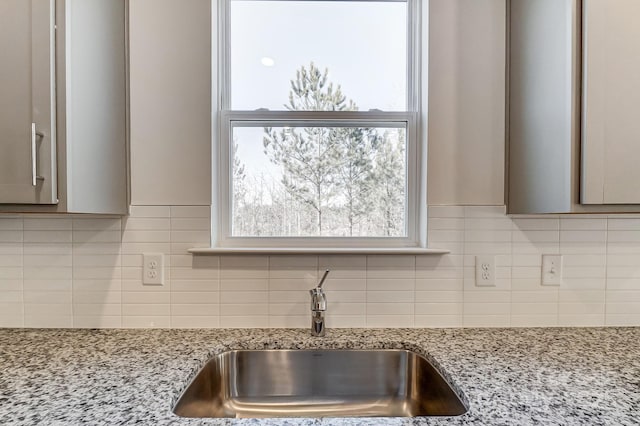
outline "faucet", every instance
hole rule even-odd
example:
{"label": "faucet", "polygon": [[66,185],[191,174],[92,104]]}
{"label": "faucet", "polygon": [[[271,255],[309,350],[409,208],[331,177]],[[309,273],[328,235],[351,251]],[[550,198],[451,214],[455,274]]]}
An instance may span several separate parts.
{"label": "faucet", "polygon": [[322,289],[322,286],[330,271],[327,269],[321,279],[316,288],[310,290],[311,300],[311,311],[312,315],[311,322],[311,332],[312,336],[322,337],[325,336],[325,314],[327,303],[326,295]]}

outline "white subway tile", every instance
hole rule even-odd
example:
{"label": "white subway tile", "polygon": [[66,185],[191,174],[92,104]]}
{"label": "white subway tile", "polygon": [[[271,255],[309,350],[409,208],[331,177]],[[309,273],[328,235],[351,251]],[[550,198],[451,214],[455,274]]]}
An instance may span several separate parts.
{"label": "white subway tile", "polygon": [[72,220],[68,218],[24,218],[24,225],[23,229],[26,231],[45,231],[66,230],[70,231],[72,228]]}
{"label": "white subway tile", "polygon": [[176,231],[205,231],[210,232],[211,226],[211,221],[207,216],[202,218],[171,218],[170,223],[171,230]]}
{"label": "white subway tile", "polygon": [[462,303],[416,303],[415,308],[415,314],[418,315],[452,315],[450,316],[458,315],[462,316],[464,311]]}
{"label": "white subway tile", "polygon": [[11,280],[22,279],[23,277],[23,268],[19,267],[2,267],[4,268],[0,268],[0,280]]}
{"label": "white subway tile", "polygon": [[99,280],[91,279],[87,280],[73,279],[73,288],[74,292],[120,292],[122,288],[122,280]]}
{"label": "white subway tile", "polygon": [[395,279],[411,279],[415,278],[416,256],[398,255],[369,255],[367,258],[367,279],[373,278],[384,279],[388,278]]}
{"label": "white subway tile", "polygon": [[15,303],[19,304],[23,303],[23,291],[2,291],[0,294],[0,305],[14,304]]}
{"label": "white subway tile", "polygon": [[210,217],[211,211],[211,206],[171,206],[170,209],[172,218],[206,218]]}
{"label": "white subway tile", "polygon": [[0,243],[23,243],[23,230],[0,230]]}
{"label": "white subway tile", "polygon": [[611,218],[611,216],[608,220],[608,227],[609,231],[629,230],[630,231],[640,231],[640,218]]}
{"label": "white subway tile", "polygon": [[430,217],[428,220],[429,237],[431,233],[438,230],[464,230],[464,218],[446,218]]}
{"label": "white subway tile", "polygon": [[25,319],[27,316],[34,317],[67,317],[72,318],[72,305],[70,301],[69,303],[41,303],[37,304],[33,303],[25,303],[24,305]]}
{"label": "white subway tile", "polygon": [[173,318],[180,316],[218,316],[220,311],[218,304],[175,304],[175,303],[171,305],[171,314]]}
{"label": "white subway tile", "polygon": [[633,326],[637,327],[640,322],[640,314],[636,313],[632,314],[606,314],[606,326]]}
{"label": "white subway tile", "polygon": [[465,314],[463,317],[463,327],[506,327],[510,326],[510,316],[505,314],[485,315],[469,315]]}
{"label": "white subway tile", "polygon": [[435,244],[439,244],[453,242],[464,242],[465,238],[465,232],[463,229],[455,230],[434,230],[430,231],[428,235],[430,243]]}
{"label": "white subway tile", "polygon": [[220,315],[223,316],[264,316],[268,315],[269,307],[267,303],[261,304],[250,304],[247,303],[243,304],[220,304]]}
{"label": "white subway tile", "polygon": [[0,292],[9,292],[13,291],[22,292],[23,288],[23,283],[22,279],[0,279]]}
{"label": "white subway tile", "polygon": [[532,302],[530,303],[513,303],[511,309],[512,316],[515,315],[551,315],[555,316],[558,312],[558,303],[550,303]]}
{"label": "white subway tile", "polygon": [[560,228],[562,231],[567,230],[607,230],[607,219],[605,218],[595,219],[597,218],[560,218]]}
{"label": "white subway tile", "polygon": [[167,230],[166,231],[148,230],[126,230],[122,235],[122,243],[167,243],[171,241],[171,232]]}
{"label": "white subway tile", "polygon": [[152,304],[148,303],[138,304],[132,304],[122,303],[122,310],[123,318],[129,316],[154,317],[165,316],[169,316],[171,312],[170,305],[168,304]]}
{"label": "white subway tile", "polygon": [[327,323],[328,327],[333,328],[362,328],[366,327],[366,319],[364,316],[344,315],[331,315],[327,317]]}
{"label": "white subway tile", "polygon": [[0,268],[10,267],[19,268],[23,266],[23,255],[21,254],[19,255],[0,255]]}
{"label": "white subway tile", "polygon": [[306,315],[302,315],[280,316],[273,315],[269,317],[269,327],[278,328],[305,328],[309,327],[310,322],[310,318]]}
{"label": "white subway tile", "polygon": [[264,328],[268,327],[268,316],[265,315],[261,316],[220,316],[220,326],[226,328]]}
{"label": "white subway tile", "polygon": [[561,244],[563,243],[580,242],[578,243],[586,242],[605,243],[607,240],[607,234],[606,230],[565,230],[561,229],[560,234],[560,240]]}
{"label": "white subway tile", "polygon": [[510,326],[513,327],[554,327],[558,325],[558,315],[511,315]]}
{"label": "white subway tile", "polygon": [[415,291],[415,299],[416,303],[463,303],[463,292],[459,291]]}
{"label": "white subway tile", "polygon": [[249,279],[265,278],[269,278],[269,258],[266,256],[220,256],[220,279],[240,279],[251,278]]}
{"label": "white subway tile", "polygon": [[604,314],[581,314],[577,315],[569,314],[559,314],[558,317],[558,326],[575,327],[597,327],[605,325]]}
{"label": "white subway tile", "polygon": [[122,319],[120,315],[116,316],[86,316],[74,315],[73,321],[75,328],[96,328],[100,329],[105,328],[122,328]]}
{"label": "white subway tile", "polygon": [[610,276],[607,280],[606,286],[608,290],[640,290],[640,278],[612,278]]}
{"label": "white subway tile", "polygon": [[122,327],[127,328],[171,328],[171,317],[167,315],[166,316],[142,315],[137,315],[133,316],[122,316]]}
{"label": "white subway tile", "polygon": [[23,282],[24,291],[72,291],[72,281],[69,279],[61,280],[53,279],[33,280],[29,279],[25,279]]}
{"label": "white subway tile", "polygon": [[414,327],[414,315],[405,315],[399,314],[397,315],[367,315],[366,320],[366,326],[373,328],[403,328]]}
{"label": "white subway tile", "polygon": [[219,292],[175,292],[175,288],[171,295],[171,304],[215,304],[219,303]]}
{"label": "white subway tile", "polygon": [[547,231],[559,231],[559,218],[512,218],[514,231],[520,230],[521,231],[530,231],[534,230]]}
{"label": "white subway tile", "polygon": [[73,303],[73,309],[74,317],[78,316],[81,317],[100,317],[104,316],[109,317],[120,317],[122,312],[121,305],[119,304],[87,304]]}
{"label": "white subway tile", "polygon": [[322,287],[328,291],[341,291],[339,292],[348,291],[366,291],[367,283],[366,279],[345,279],[327,278],[326,282]]}
{"label": "white subway tile", "polygon": [[558,290],[554,289],[545,289],[547,290],[531,291],[513,291],[511,295],[511,300],[512,304],[525,303],[557,303],[559,299]]}
{"label": "white subway tile", "polygon": [[72,304],[72,292],[47,291],[24,291],[24,304]]}
{"label": "white subway tile", "polygon": [[330,299],[330,303],[329,310],[326,315],[337,316],[358,316],[364,318],[366,314],[366,303],[348,303],[344,301],[333,301],[333,299]]}
{"label": "white subway tile", "polygon": [[269,302],[277,304],[278,303],[299,303],[307,305],[307,309],[308,307],[310,298],[307,290],[303,291],[273,291],[273,290],[269,292]]}
{"label": "white subway tile", "polygon": [[171,319],[171,327],[176,329],[185,328],[218,328],[220,325],[220,318],[217,316],[172,316]]}
{"label": "white subway tile", "polygon": [[149,231],[153,230],[160,231],[168,231],[172,229],[171,225],[172,221],[168,218],[155,218],[133,217],[128,217],[125,222],[125,232],[140,231]]}
{"label": "white subway tile", "polygon": [[58,230],[56,231],[24,231],[24,243],[66,243],[70,244],[72,241],[72,230]]}
{"label": "white subway tile", "polygon": [[10,217],[2,215],[0,218],[0,231],[23,231],[23,217]]}
{"label": "white subway tile", "polygon": [[559,241],[559,232],[555,230],[514,230],[511,235],[513,243],[555,243]]}
{"label": "white subway tile", "polygon": [[415,315],[415,327],[434,328],[457,328],[463,326],[463,319],[462,315]]}
{"label": "white subway tile", "polygon": [[265,291],[222,291],[220,294],[220,304],[263,304],[268,303],[269,297],[269,293]]}
{"label": "white subway tile", "polygon": [[415,289],[418,291],[431,291],[446,290],[444,291],[453,290],[463,290],[464,286],[462,279],[416,279]]}
{"label": "white subway tile", "polygon": [[374,315],[378,316],[391,315],[405,315],[409,314],[413,315],[414,307],[414,303],[367,303],[367,316]]}
{"label": "white subway tile", "polygon": [[441,206],[435,205],[430,205],[428,208],[428,218],[464,218],[465,214],[465,206],[457,206],[445,205]]}
{"label": "white subway tile", "polygon": [[122,293],[122,304],[164,304],[169,305],[171,302],[171,294],[168,292],[132,292],[126,291]]}
{"label": "white subway tile", "polygon": [[367,292],[376,291],[413,291],[415,288],[415,280],[411,279],[373,279],[371,278],[367,280]]}
{"label": "white subway tile", "polygon": [[465,218],[485,218],[489,217],[496,218],[501,218],[505,216],[506,212],[505,206],[465,206]]}
{"label": "white subway tile", "polygon": [[73,317],[70,315],[62,316],[52,315],[48,313],[43,313],[27,314],[25,311],[24,322],[24,326],[28,328],[73,328]]}
{"label": "white subway tile", "polygon": [[[73,298],[73,304],[120,304],[122,301],[122,296],[121,292],[111,291],[77,291],[74,287]],[[75,288],[75,282],[74,285]]]}
{"label": "white subway tile", "polygon": [[386,303],[390,304],[401,303],[413,303],[415,299],[415,293],[412,291],[368,291],[366,294],[366,298],[368,303]]}
{"label": "white subway tile", "polygon": [[173,243],[203,244],[210,245],[211,241],[211,234],[209,230],[172,230],[170,233],[170,241]]}
{"label": "white subway tile", "polygon": [[169,218],[171,215],[171,207],[167,206],[130,206],[130,211],[131,217],[161,218]]}

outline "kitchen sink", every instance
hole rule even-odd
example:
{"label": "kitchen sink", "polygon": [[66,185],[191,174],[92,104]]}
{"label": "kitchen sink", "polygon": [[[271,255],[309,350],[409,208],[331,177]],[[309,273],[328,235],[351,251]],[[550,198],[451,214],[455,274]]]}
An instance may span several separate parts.
{"label": "kitchen sink", "polygon": [[174,408],[174,414],[185,417],[236,417],[240,418],[299,417],[453,416],[464,414],[468,407],[429,361],[416,353],[406,350],[239,350],[221,353],[207,362],[183,393]]}

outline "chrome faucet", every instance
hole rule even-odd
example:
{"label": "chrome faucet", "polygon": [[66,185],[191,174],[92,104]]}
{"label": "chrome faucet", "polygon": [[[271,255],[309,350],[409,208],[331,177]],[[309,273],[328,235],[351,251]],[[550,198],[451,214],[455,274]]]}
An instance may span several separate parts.
{"label": "chrome faucet", "polygon": [[326,270],[316,288],[310,290],[311,300],[311,310],[312,314],[311,323],[311,335],[319,337],[324,337],[326,329],[325,324],[325,314],[327,303],[326,295],[322,289],[322,286],[330,271]]}

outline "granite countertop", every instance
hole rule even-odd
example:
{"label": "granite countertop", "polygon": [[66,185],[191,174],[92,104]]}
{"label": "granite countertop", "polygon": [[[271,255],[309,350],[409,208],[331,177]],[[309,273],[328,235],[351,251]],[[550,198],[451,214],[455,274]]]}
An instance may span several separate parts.
{"label": "granite countertop", "polygon": [[[549,328],[545,329],[387,329],[383,330],[331,329],[325,338],[313,338],[304,330],[281,329],[249,330],[52,330],[0,329],[0,425],[69,424],[181,424],[352,425],[360,424],[401,425],[640,425],[640,328]],[[423,418],[279,419],[185,419],[171,414],[172,405],[193,375],[214,354],[231,349],[318,348],[368,348],[403,348],[417,351],[435,361],[470,404],[469,413],[458,417]]]}

